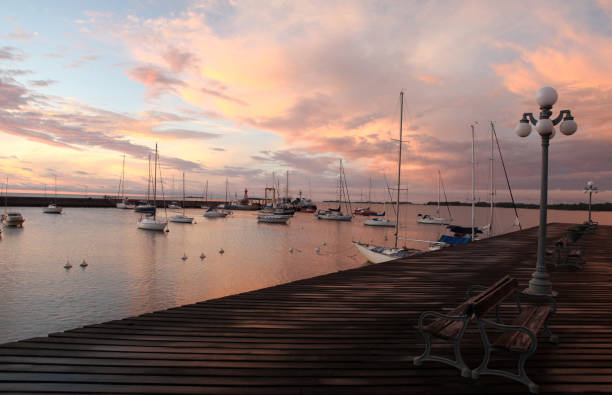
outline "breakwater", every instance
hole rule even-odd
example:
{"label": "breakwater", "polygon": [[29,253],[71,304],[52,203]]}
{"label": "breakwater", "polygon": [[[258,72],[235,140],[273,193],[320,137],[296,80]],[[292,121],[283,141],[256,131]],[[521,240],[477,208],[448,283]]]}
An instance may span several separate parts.
{"label": "breakwater", "polygon": [[[51,203],[55,203],[62,207],[79,207],[102,208],[116,207],[116,203],[122,201],[114,197],[59,197],[55,198],[51,197],[25,196],[8,196],[6,200],[6,205],[16,207],[44,207]],[[204,205],[211,206],[216,206],[223,203],[223,201],[185,200],[185,208],[199,208]],[[166,207],[170,204],[170,200],[156,202],[158,207]],[[127,202],[130,204],[136,204],[139,200],[134,199]],[[0,201],[3,206],[5,202],[2,198]]]}

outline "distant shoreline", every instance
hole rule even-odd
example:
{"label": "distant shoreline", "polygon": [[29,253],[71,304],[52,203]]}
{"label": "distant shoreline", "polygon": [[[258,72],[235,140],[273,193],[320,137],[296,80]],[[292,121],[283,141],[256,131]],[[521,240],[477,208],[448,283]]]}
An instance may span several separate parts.
{"label": "distant shoreline", "polygon": [[[561,203],[559,204],[549,204],[547,209],[574,211],[588,211],[588,203]],[[596,203],[591,205],[591,211],[612,211],[612,203],[607,202],[605,203]],[[515,203],[516,208],[525,209],[539,209],[539,204],[519,203]],[[454,201],[447,204],[450,206],[471,206],[471,203],[465,202]],[[510,202],[500,202],[495,204],[496,207],[508,208],[512,208],[513,204]],[[437,205],[437,202],[430,202],[424,203],[402,202],[399,204],[420,205]],[[384,204],[384,202],[372,201],[373,202],[357,201],[352,204]],[[489,207],[490,202],[480,202],[475,203],[475,207]],[[338,203],[338,200],[323,200],[327,203]]]}

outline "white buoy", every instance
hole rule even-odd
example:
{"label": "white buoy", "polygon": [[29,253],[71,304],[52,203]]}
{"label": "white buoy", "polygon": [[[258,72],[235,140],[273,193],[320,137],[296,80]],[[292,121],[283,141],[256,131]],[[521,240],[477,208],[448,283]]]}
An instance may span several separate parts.
{"label": "white buoy", "polygon": [[320,252],[320,248],[318,247],[316,247],[315,250],[316,253],[319,253]]}
{"label": "white buoy", "polygon": [[205,258],[205,254],[202,252],[199,257],[200,257],[201,261],[202,260]]}
{"label": "white buoy", "polygon": [[293,253],[293,248],[289,248],[289,253]]}
{"label": "white buoy", "polygon": [[65,269],[69,269],[72,268],[72,264],[68,261],[70,260],[67,260],[65,265],[64,266]]}
{"label": "white buoy", "polygon": [[322,242],[322,246],[326,246],[326,242],[324,242],[326,241]]}
{"label": "white buoy", "polygon": [[185,253],[184,254],[181,258],[183,261],[187,260],[188,258]]}
{"label": "white buoy", "polygon": [[223,248],[220,248],[219,250],[219,254],[223,254],[224,252]]}
{"label": "white buoy", "polygon": [[88,265],[88,264],[85,260],[84,258],[80,264],[80,267],[87,267]]}

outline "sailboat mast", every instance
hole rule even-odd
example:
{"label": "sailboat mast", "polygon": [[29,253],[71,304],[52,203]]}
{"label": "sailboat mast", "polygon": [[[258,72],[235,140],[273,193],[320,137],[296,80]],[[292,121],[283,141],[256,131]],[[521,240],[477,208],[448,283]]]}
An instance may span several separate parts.
{"label": "sailboat mast", "polygon": [[472,167],[471,171],[472,177],[472,211],[471,232],[471,240],[474,241],[475,231],[475,139],[474,124],[471,124],[472,140],[472,163],[471,161]]}
{"label": "sailboat mast", "polygon": [[441,176],[439,168],[438,171],[438,199],[437,210],[437,214],[440,215],[440,207],[441,197],[440,193],[441,185]]}
{"label": "sailboat mast", "polygon": [[125,170],[124,172],[125,164],[125,154],[123,155],[122,170],[122,174],[120,186],[121,192],[121,197],[123,200],[124,196],[124,186]]}
{"label": "sailboat mast", "polygon": [[54,204],[57,204],[57,177],[55,174],[54,179]]}
{"label": "sailboat mast", "polygon": [[494,140],[493,123],[491,120],[491,145],[490,168],[490,213],[489,234],[491,235],[493,234],[494,210],[494,178],[493,180],[494,172]]}
{"label": "sailboat mast", "polygon": [[225,195],[225,201],[227,207],[228,199],[228,180],[226,176]]}
{"label": "sailboat mast", "polygon": [[398,244],[399,224],[400,200],[401,180],[401,171],[402,149],[402,140],[403,118],[403,98],[404,94],[402,90],[400,93],[400,118],[399,141],[399,153],[398,168],[397,191],[397,207],[396,214],[395,235],[395,239],[394,246],[396,249]]}
{"label": "sailboat mast", "polygon": [[151,166],[150,153],[148,156],[148,175],[147,194],[147,204],[150,204],[150,199],[151,181]]}
{"label": "sailboat mast", "polygon": [[157,167],[158,153],[157,149],[157,144],[156,142],[155,151],[154,170],[153,191],[153,197],[154,205],[153,218],[155,221],[156,217],[156,183]]}
{"label": "sailboat mast", "polygon": [[206,180],[205,189],[205,202],[207,202],[208,196],[208,180]]}
{"label": "sailboat mast", "polygon": [[182,175],[183,189],[183,193],[182,210],[182,215],[185,216],[185,175],[184,171]]}

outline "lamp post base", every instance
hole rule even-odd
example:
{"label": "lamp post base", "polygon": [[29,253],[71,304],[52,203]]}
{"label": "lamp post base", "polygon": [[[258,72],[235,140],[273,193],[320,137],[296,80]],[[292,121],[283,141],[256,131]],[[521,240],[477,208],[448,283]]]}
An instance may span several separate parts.
{"label": "lamp post base", "polygon": [[537,272],[537,271],[532,274],[532,278],[529,282],[529,287],[522,292],[529,295],[540,296],[556,296],[558,293],[552,290],[552,284],[549,279],[549,275],[547,273]]}

